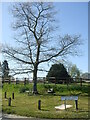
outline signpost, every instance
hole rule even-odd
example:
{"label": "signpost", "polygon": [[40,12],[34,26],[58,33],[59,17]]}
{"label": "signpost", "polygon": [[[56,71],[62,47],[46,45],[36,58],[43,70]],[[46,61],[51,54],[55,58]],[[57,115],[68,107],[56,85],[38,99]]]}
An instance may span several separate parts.
{"label": "signpost", "polygon": [[64,101],[65,107],[66,110],[66,100],[75,100],[76,110],[78,110],[78,96],[61,96],[61,100],[64,100],[65,102]]}

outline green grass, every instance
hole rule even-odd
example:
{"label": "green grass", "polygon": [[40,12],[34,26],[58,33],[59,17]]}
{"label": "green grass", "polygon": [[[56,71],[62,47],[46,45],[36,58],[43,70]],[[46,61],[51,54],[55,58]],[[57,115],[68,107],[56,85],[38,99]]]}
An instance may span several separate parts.
{"label": "green grass", "polygon": [[[78,86],[73,84],[68,86],[67,88],[67,85],[63,85],[45,84],[47,85],[42,84],[38,84],[37,88],[38,86],[39,95],[32,95],[28,96],[27,93],[20,93],[20,89],[25,86],[23,84],[13,85],[15,84],[8,85],[10,84],[4,84],[3,88],[2,92],[3,90],[2,96],[3,100],[3,104],[2,109],[3,107],[3,112],[10,114],[14,114],[31,117],[48,118],[88,118],[88,86],[87,84],[83,85],[82,89],[78,84]],[[73,107],[66,110],[66,111],[64,110],[60,111],[56,111],[55,106],[56,106],[60,105],[64,103],[64,101],[61,101],[61,95],[79,95],[78,105],[79,109],[80,110],[76,111],[75,106],[75,101],[67,101],[67,104],[69,104],[73,105]],[[12,97],[12,92],[16,93],[15,94],[15,98],[16,99],[12,100],[12,105],[10,106],[8,106],[8,98],[11,97]],[[55,94],[48,94],[47,91],[49,87],[53,87]],[[41,100],[41,110],[38,110],[38,100]],[[30,85],[26,85],[27,88],[32,89],[32,84],[28,84]],[[5,90],[7,93],[7,99],[4,98],[4,94]]]}
{"label": "green grass", "polygon": [[2,96],[2,90],[0,86],[0,113],[2,110],[2,100],[1,102]]}

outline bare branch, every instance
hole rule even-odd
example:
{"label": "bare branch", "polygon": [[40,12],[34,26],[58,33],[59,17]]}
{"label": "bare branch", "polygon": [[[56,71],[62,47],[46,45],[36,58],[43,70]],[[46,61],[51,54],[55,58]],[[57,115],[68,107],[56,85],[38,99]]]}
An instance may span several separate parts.
{"label": "bare branch", "polygon": [[27,54],[21,53],[17,50],[13,49],[9,47],[6,48],[8,49],[3,49],[2,52],[3,53],[7,54],[10,58],[11,57],[16,60],[26,64],[32,64],[32,62],[25,61],[25,60],[20,58],[20,57],[14,55],[16,54],[20,54],[26,56],[27,56]]}
{"label": "bare branch", "polygon": [[35,2],[30,2],[28,3],[17,3],[13,6],[12,11],[13,16],[15,21],[13,24],[13,29],[17,31],[17,35],[15,39],[17,41],[15,47],[5,46],[2,51],[5,54],[9,57],[9,59],[11,58],[19,63],[23,63],[25,65],[30,67],[32,64],[33,68],[32,66],[33,69],[26,69],[26,71],[22,69],[22,71],[16,71],[15,75],[16,74],[19,74],[24,73],[33,72],[34,90],[35,91],[37,91],[36,85],[37,83],[37,71],[42,71],[44,70],[39,68],[39,64],[53,60],[55,61],[57,58],[62,57],[68,55],[77,55],[78,51],[78,46],[81,45],[80,40],[80,36],[74,35],[76,36],[66,35],[63,37],[56,35],[56,25],[58,26],[58,23],[56,24],[55,19],[55,15],[56,13],[53,6],[53,3]]}

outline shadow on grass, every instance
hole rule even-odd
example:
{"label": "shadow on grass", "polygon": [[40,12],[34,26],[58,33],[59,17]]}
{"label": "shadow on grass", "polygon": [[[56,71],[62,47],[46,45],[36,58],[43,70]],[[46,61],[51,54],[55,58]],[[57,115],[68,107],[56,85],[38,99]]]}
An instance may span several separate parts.
{"label": "shadow on grass", "polygon": [[71,112],[78,112],[76,113],[81,112],[89,112],[89,110],[84,110],[79,108],[78,110],[68,110]]}
{"label": "shadow on grass", "polygon": [[12,105],[8,107],[14,108],[12,107],[17,107]]}
{"label": "shadow on grass", "polygon": [[51,110],[41,108],[41,111],[49,111]]}

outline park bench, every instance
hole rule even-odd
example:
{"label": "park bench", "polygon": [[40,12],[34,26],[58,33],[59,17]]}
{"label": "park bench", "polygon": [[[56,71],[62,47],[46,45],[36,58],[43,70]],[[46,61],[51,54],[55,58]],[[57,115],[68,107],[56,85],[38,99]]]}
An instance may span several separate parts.
{"label": "park bench", "polygon": [[64,100],[65,102],[64,101],[65,109],[66,109],[66,100],[75,100],[76,110],[78,110],[78,96],[61,96],[61,100]]}

